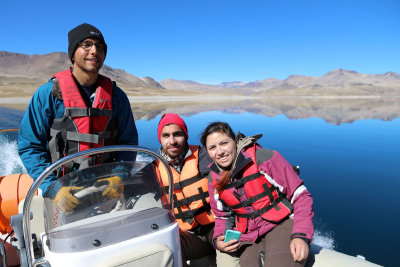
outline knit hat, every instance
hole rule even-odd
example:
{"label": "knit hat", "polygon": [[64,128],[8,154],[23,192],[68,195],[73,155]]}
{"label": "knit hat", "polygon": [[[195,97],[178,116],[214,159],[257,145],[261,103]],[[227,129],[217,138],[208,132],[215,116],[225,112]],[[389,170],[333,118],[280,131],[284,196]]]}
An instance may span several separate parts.
{"label": "knit hat", "polygon": [[72,58],[76,49],[77,44],[82,41],[88,38],[95,38],[101,41],[104,45],[105,46],[104,50],[105,56],[107,52],[107,46],[105,42],[104,38],[101,32],[95,27],[89,24],[85,23],[82,24],[69,31],[68,36],[68,40],[69,44],[68,49],[69,58],[70,58],[72,62]]}
{"label": "knit hat", "polygon": [[184,121],[179,115],[172,113],[165,113],[160,120],[158,127],[158,137],[160,144],[161,142],[161,134],[164,127],[169,124],[175,124],[179,127],[181,128],[185,135],[186,140],[188,140],[188,134],[187,127]]}

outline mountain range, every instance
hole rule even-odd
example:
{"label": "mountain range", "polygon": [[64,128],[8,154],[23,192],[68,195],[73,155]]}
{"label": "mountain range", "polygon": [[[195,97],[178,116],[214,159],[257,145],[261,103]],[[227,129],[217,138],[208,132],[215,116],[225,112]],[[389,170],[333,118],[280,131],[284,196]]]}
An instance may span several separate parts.
{"label": "mountain range", "polygon": [[[280,80],[273,78],[250,82],[243,82],[239,81],[225,82],[216,85],[199,83],[194,81],[167,79],[158,82],[150,77],[137,77],[121,69],[117,69],[104,65],[100,72],[115,81],[130,95],[143,94],[147,95],[166,94],[194,94],[201,93],[224,94],[228,92],[240,95],[259,96],[317,96],[322,95],[369,96],[373,95],[386,96],[400,96],[400,74],[393,72],[389,72],[381,74],[362,74],[355,71],[340,69],[331,71],[320,77],[315,77],[299,75],[291,75],[284,80]],[[71,64],[67,54],[63,52],[58,52],[42,55],[29,55],[4,51],[0,51],[0,90],[3,96],[7,96],[16,92],[12,89],[19,89],[17,96],[31,95],[38,86],[46,81],[55,73],[70,68]]]}
{"label": "mountain range", "polygon": [[363,74],[352,71],[342,69],[338,69],[329,72],[323,76],[319,77],[315,77],[298,75],[290,75],[286,80],[280,80],[273,78],[257,81],[247,83],[239,81],[221,83],[217,85],[202,84],[191,81],[185,81],[169,79],[163,80],[159,82],[164,88],[171,89],[187,90],[189,91],[200,90],[208,92],[222,92],[226,91],[250,95],[265,96],[269,95],[282,96],[305,96],[328,95],[361,95],[365,96],[378,95],[400,95],[400,74],[393,72],[389,72],[382,74]]}

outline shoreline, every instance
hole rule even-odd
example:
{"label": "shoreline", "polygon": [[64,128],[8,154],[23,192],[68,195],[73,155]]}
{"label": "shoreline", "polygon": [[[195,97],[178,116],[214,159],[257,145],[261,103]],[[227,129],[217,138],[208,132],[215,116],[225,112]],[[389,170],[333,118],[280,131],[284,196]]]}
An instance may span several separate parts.
{"label": "shoreline", "polygon": [[[373,99],[389,97],[400,97],[400,96],[383,96],[377,95],[371,96],[367,96],[348,95],[346,96],[334,95],[306,96],[242,96],[236,95],[232,96],[220,95],[208,95],[186,96],[173,96],[155,95],[150,96],[128,96],[129,101],[132,103],[162,102],[166,101],[170,102],[193,101],[237,101],[249,99],[277,98],[289,98],[312,99]],[[30,102],[31,97],[0,97],[0,104],[25,104]]]}

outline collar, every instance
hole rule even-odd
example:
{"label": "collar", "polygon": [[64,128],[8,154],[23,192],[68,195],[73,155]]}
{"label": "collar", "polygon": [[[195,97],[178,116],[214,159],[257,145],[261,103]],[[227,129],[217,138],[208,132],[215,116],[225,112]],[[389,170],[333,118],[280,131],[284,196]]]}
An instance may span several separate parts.
{"label": "collar", "polygon": [[159,148],[158,153],[175,169],[180,173],[181,170],[185,161],[188,157],[192,155],[192,153],[187,144],[184,150],[177,158],[173,159],[168,156],[161,147]]}

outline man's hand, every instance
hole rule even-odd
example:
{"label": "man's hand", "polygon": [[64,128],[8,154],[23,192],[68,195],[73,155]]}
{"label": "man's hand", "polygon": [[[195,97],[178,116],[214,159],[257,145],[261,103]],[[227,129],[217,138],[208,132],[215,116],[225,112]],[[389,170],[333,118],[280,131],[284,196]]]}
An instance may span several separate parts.
{"label": "man's hand", "polygon": [[54,201],[59,208],[64,212],[71,212],[74,208],[75,210],[76,206],[80,204],[80,202],[76,197],[72,195],[71,191],[83,189],[83,187],[65,186],[66,187],[61,187],[61,188],[57,193],[54,199]]}
{"label": "man's hand", "polygon": [[309,253],[309,247],[307,243],[303,240],[299,238],[293,238],[290,244],[290,250],[293,256],[294,261],[299,261],[299,262],[307,258]]}
{"label": "man's hand", "polygon": [[108,186],[104,192],[101,194],[109,198],[117,198],[120,196],[124,189],[124,186],[122,180],[119,176],[113,176],[111,177],[98,180],[96,184],[102,185],[104,184],[108,184]]}
{"label": "man's hand", "polygon": [[237,251],[239,247],[240,243],[236,240],[231,240],[227,242],[224,242],[225,236],[218,236],[217,239],[216,244],[220,251],[228,253],[231,253]]}

